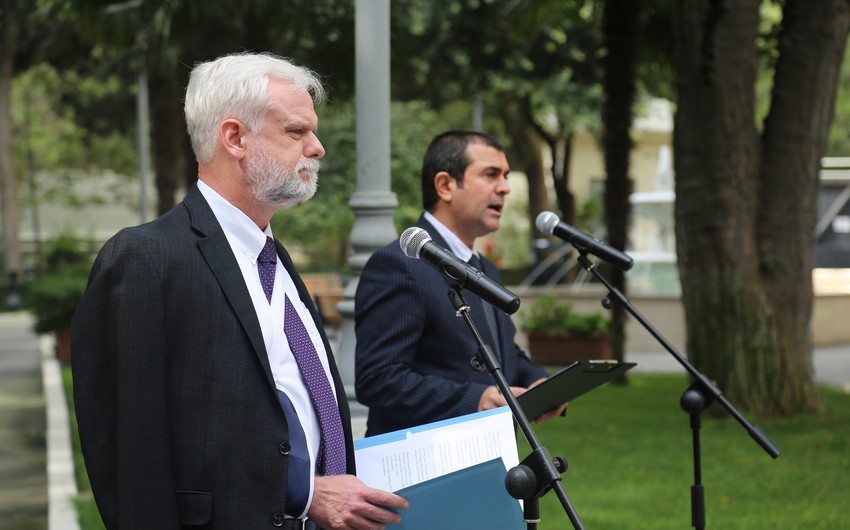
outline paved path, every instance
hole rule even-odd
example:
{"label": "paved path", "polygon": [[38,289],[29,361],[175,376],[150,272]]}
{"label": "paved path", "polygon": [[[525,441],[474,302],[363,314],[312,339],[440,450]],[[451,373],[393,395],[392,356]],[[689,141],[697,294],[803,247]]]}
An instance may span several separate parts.
{"label": "paved path", "polygon": [[[818,383],[843,389],[846,393],[850,393],[850,345],[822,346],[815,349],[814,358],[815,378]],[[685,371],[681,364],[667,351],[660,352],[633,352],[627,353],[626,360],[638,363],[632,371],[636,372],[657,373],[684,373]]]}
{"label": "paved path", "polygon": [[31,331],[30,319],[17,316],[0,318],[0,404],[0,528],[7,530],[31,530],[47,528],[46,424],[45,407],[37,336]]}
{"label": "paved path", "polygon": [[[32,331],[32,320],[27,313],[0,314],[0,530],[79,530],[70,500],[76,492],[73,482],[67,408],[58,363],[51,352],[51,340],[37,337]],[[817,348],[814,355],[816,376],[819,383],[835,386],[850,392],[850,345]],[[669,353],[631,353],[627,354],[628,360],[638,362],[635,372],[673,373],[685,371]],[[360,437],[365,429],[363,418],[354,418],[356,437]]]}

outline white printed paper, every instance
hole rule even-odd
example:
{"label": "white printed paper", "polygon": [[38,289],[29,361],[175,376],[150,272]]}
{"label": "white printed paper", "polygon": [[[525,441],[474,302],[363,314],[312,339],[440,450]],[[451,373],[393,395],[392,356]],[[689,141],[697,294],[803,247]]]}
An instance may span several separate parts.
{"label": "white printed paper", "polygon": [[355,442],[355,454],[358,477],[369,486],[390,491],[394,491],[490,460],[501,457],[507,469],[518,465],[518,456],[512,416],[507,406],[421,426],[415,428],[362,439]]}

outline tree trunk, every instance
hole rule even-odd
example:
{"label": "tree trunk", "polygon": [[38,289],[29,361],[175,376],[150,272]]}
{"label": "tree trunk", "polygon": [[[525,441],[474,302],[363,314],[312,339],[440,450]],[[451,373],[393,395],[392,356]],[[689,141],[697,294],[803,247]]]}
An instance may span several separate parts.
{"label": "tree trunk", "polygon": [[3,0],[0,4],[0,194],[2,198],[3,272],[13,281],[22,276],[22,262],[19,237],[19,207],[18,200],[19,192],[18,181],[14,170],[11,137],[11,86],[14,73],[14,64],[16,37],[15,0]]}
{"label": "tree trunk", "polygon": [[182,98],[173,72],[153,74],[150,85],[152,122],[155,126],[157,133],[152,135],[153,164],[155,173],[155,182],[157,193],[157,212],[159,216],[171,209],[176,203],[176,194],[180,186],[184,181],[186,161],[186,150],[184,146],[186,139],[185,125],[183,119]]}
{"label": "tree trunk", "polygon": [[[603,82],[604,102],[602,111],[603,125],[603,144],[606,175],[604,199],[606,238],[613,247],[622,250],[626,248],[630,215],[629,196],[632,188],[629,176],[629,161],[632,144],[630,134],[632,122],[635,87],[635,52],[640,4],[637,0],[606,0],[603,13],[603,33],[606,45],[606,54],[603,60],[604,72]],[[609,331],[613,355],[616,360],[624,360],[626,312],[620,304],[614,304]],[[604,267],[603,272],[617,289],[626,294],[626,280],[624,271],[613,267]]]}
{"label": "tree trunk", "polygon": [[571,129],[566,135],[560,135],[554,139],[550,144],[553,159],[552,166],[553,186],[555,191],[557,203],[561,214],[561,219],[568,224],[575,224],[576,210],[575,197],[570,188],[570,176],[569,169],[572,153],[572,143],[574,134]]}
{"label": "tree trunk", "polygon": [[540,123],[536,120],[532,107],[530,98],[526,97],[523,101],[522,110],[526,113],[526,118],[536,132],[538,136],[544,140],[550,150],[552,161],[551,167],[553,188],[555,192],[557,205],[563,221],[569,224],[574,224],[576,213],[575,197],[570,189],[570,175],[569,171],[572,153],[572,143],[574,132],[571,127],[559,127],[556,133],[551,133]]}
{"label": "tree trunk", "polygon": [[540,139],[528,115],[523,109],[523,102],[513,99],[509,99],[500,107],[500,112],[511,140],[511,154],[514,159],[512,169],[525,172],[528,182],[528,209],[532,227],[538,214],[548,209],[548,194],[545,186],[544,171],[544,166],[540,144]]}
{"label": "tree trunk", "polygon": [[813,301],[812,276],[819,189],[819,162],[826,149],[828,133],[833,116],[839,76],[850,24],[850,8],[845,0],[814,2],[792,0],[787,3],[784,12],[784,26],[779,38],[779,60],[777,64],[771,107],[763,134],[758,216],[756,226],[761,275],[768,309],[775,327],[776,343],[772,366],[756,383],[771,400],[766,412],[790,413],[818,409],[819,400],[813,378],[810,329]]}
{"label": "tree trunk", "polygon": [[829,124],[850,17],[845,0],[810,3],[790,0],[785,7],[771,111],[761,138],[755,124],[756,40],[759,22],[759,0],[676,2],[674,13],[678,99],[674,133],[676,184],[676,226],[678,261],[688,330],[687,347],[690,360],[735,403],[763,418],[816,410],[821,406],[813,383],[810,331],[812,304],[811,274],[818,186],[817,169]]}

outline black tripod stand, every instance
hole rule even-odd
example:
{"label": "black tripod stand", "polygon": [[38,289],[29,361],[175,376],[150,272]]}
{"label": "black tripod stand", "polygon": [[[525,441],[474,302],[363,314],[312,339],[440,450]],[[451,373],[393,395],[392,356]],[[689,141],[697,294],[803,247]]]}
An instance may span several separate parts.
{"label": "black tripod stand", "polygon": [[486,344],[469,314],[470,308],[461,295],[459,287],[453,286],[447,293],[458,316],[464,319],[479,346],[477,354],[471,361],[472,369],[479,373],[486,370],[494,377],[497,386],[506,400],[515,420],[525,436],[532,450],[531,454],[517,466],[508,471],[505,482],[507,490],[513,497],[524,501],[524,517],[528,530],[536,530],[539,520],[539,498],[550,489],[554,489],[575,530],[584,530],[583,524],[571,503],[563,487],[560,474],[566,471],[567,463],[563,458],[550,456],[547,449],[543,447],[533,430],[527,417],[512,392],[499,363],[490,346]]}
{"label": "black tripod stand", "polygon": [[680,353],[672,345],[660,332],[651,325],[643,315],[639,313],[623,294],[596,270],[596,266],[588,259],[587,252],[580,248],[576,247],[579,252],[578,262],[608,289],[608,294],[603,300],[602,305],[606,308],[612,308],[612,300],[622,305],[686,370],[693,377],[694,383],[681,395],[680,406],[689,414],[693,440],[693,451],[695,482],[691,489],[691,502],[692,524],[696,530],[705,529],[704,493],[701,474],[701,453],[700,442],[701,414],[711,402],[717,401],[744,427],[752,438],[773,458],[777,458],[782,452],[775,444],[761,429],[750,424],[721,393],[719,389],[701,373]]}

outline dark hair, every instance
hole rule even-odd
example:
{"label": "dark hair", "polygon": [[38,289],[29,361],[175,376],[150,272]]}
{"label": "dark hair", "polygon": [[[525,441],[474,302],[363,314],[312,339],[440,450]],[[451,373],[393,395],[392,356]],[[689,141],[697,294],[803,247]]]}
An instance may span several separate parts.
{"label": "dark hair", "polygon": [[464,184],[462,180],[466,169],[470,162],[466,152],[469,145],[474,143],[483,144],[503,152],[504,150],[497,140],[488,134],[472,131],[452,130],[440,134],[431,141],[424,158],[421,175],[422,198],[423,208],[428,212],[438,203],[438,198],[434,184],[434,178],[441,170],[446,172],[458,181],[460,187]]}

